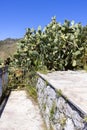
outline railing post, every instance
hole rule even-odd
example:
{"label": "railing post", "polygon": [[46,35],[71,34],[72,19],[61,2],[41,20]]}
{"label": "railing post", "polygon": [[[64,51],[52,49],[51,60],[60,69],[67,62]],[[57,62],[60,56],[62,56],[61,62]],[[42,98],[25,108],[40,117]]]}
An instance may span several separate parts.
{"label": "railing post", "polygon": [[1,67],[0,70],[0,98],[2,95],[2,83],[3,85],[2,81],[2,77],[3,71]]}
{"label": "railing post", "polygon": [[0,99],[2,95],[6,89],[6,88],[8,84],[8,66],[7,66],[0,68]]}

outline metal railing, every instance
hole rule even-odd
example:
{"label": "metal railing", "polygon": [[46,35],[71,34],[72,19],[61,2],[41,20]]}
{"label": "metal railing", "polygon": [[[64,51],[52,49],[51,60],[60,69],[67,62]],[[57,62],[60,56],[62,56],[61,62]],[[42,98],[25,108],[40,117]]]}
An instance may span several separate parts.
{"label": "metal railing", "polygon": [[2,96],[2,95],[6,89],[8,85],[8,66],[7,66],[0,68],[0,100]]}

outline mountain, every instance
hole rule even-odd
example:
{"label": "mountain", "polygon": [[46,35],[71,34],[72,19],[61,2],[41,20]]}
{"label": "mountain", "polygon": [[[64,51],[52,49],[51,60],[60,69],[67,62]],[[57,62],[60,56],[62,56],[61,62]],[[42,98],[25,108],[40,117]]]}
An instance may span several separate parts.
{"label": "mountain", "polygon": [[19,39],[16,39],[8,38],[4,40],[1,40],[0,43],[0,59],[5,60],[8,56],[12,56],[16,50],[16,43],[17,43]]}

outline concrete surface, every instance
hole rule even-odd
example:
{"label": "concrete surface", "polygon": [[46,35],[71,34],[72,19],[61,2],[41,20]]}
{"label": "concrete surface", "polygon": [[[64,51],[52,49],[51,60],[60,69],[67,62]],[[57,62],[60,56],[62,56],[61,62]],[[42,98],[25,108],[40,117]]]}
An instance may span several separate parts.
{"label": "concrete surface", "polygon": [[53,86],[57,89],[59,89],[57,90],[61,89],[63,94],[64,95],[74,104],[83,111],[87,114],[87,72],[83,71],[57,71],[55,72],[49,73],[45,75],[43,74],[37,73],[40,75],[46,80]]}
{"label": "concrete surface", "polygon": [[28,98],[25,91],[21,90],[23,91],[12,91],[7,103],[5,108],[2,114],[0,121],[0,130],[45,130],[45,128],[42,117],[41,118],[40,112],[38,106],[38,105],[31,101],[32,100]]}

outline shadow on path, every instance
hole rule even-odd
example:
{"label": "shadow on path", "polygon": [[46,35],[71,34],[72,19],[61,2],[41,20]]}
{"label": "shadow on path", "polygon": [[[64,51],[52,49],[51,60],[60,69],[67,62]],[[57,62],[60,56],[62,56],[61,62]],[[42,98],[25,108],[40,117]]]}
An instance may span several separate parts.
{"label": "shadow on path", "polygon": [[2,101],[0,105],[0,119],[1,117],[3,112],[8,100],[11,92],[10,90],[7,96],[6,94],[6,96]]}

